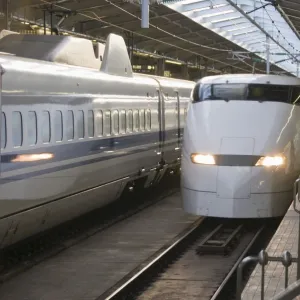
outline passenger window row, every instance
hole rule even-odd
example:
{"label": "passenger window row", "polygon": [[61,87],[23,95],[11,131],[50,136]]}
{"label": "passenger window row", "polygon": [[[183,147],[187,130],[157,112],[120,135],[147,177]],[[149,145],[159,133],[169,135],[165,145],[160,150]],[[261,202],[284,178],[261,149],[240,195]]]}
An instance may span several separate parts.
{"label": "passenger window row", "polygon": [[[24,130],[27,130],[27,145],[33,145],[37,144],[38,138],[38,129],[40,123],[41,137],[42,143],[61,142],[64,136],[70,141],[75,139],[75,131],[77,134],[77,138],[82,139],[86,137],[90,138],[115,135],[137,132],[151,131],[151,113],[150,109],[132,110],[107,110],[103,112],[102,110],[88,110],[87,114],[82,110],[73,111],[69,109],[64,116],[61,110],[50,113],[49,111],[43,110],[39,118],[34,110],[27,113],[26,127],[24,123],[24,114],[19,111],[12,112],[11,121],[12,147],[21,147],[24,143]],[[4,149],[6,147],[8,130],[6,113],[2,111],[1,126],[1,148]],[[51,132],[51,122],[54,122],[53,127],[54,133]],[[85,131],[85,126],[87,126],[87,137]],[[85,118],[87,119],[85,123]]]}

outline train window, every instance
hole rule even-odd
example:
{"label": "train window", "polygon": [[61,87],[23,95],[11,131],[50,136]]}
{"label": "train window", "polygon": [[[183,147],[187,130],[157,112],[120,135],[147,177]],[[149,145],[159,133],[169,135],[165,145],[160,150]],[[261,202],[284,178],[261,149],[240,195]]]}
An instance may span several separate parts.
{"label": "train window", "polygon": [[95,119],[96,133],[98,137],[102,136],[103,134],[103,114],[101,110],[97,110],[95,114]]}
{"label": "train window", "polygon": [[150,131],[151,129],[151,113],[150,109],[147,109],[146,112],[146,130]]}
{"label": "train window", "polygon": [[113,113],[113,132],[115,135],[119,134],[119,114],[118,110],[114,110]]}
{"label": "train window", "polygon": [[291,99],[291,101],[290,102],[295,105],[300,105],[300,87],[295,86],[295,87],[292,88]]}
{"label": "train window", "polygon": [[89,110],[88,113],[88,136],[90,137],[94,137],[94,112],[91,110]]}
{"label": "train window", "polygon": [[27,128],[28,134],[28,144],[31,145],[35,145],[37,142],[37,117],[36,112],[32,111],[29,111],[28,114]]}
{"label": "train window", "polygon": [[128,110],[127,113],[127,131],[128,133],[132,133],[133,131],[133,114],[132,110]]}
{"label": "train window", "polygon": [[7,129],[6,120],[6,116],[4,112],[2,112],[1,121],[1,149],[4,149],[6,147],[7,139]]}
{"label": "train window", "polygon": [[22,117],[21,112],[16,111],[12,113],[12,135],[13,145],[14,147],[18,147],[22,145],[23,139],[23,132],[22,121]]}
{"label": "train window", "polygon": [[139,112],[138,110],[134,110],[133,113],[133,128],[135,132],[138,132],[139,130]]}
{"label": "train window", "polygon": [[121,110],[120,113],[120,133],[123,134],[126,132],[126,114],[125,110]]}
{"label": "train window", "polygon": [[106,111],[105,113],[104,124],[104,132],[106,136],[112,135],[111,134],[111,113],[110,111]]}
{"label": "train window", "polygon": [[42,123],[41,121],[42,127],[42,142],[45,143],[49,143],[51,138],[50,115],[49,111],[43,111],[42,114]]}
{"label": "train window", "polygon": [[84,138],[84,133],[85,129],[84,122],[84,114],[83,110],[80,110],[78,111],[77,124],[78,138]]}
{"label": "train window", "polygon": [[146,110],[142,109],[140,111],[140,128],[143,132],[145,129],[145,111]]}
{"label": "train window", "polygon": [[67,140],[73,140],[74,138],[74,114],[72,110],[68,110],[67,115],[67,121],[66,132]]}
{"label": "train window", "polygon": [[62,112],[57,110],[58,111],[55,111],[54,129],[55,137],[55,141],[60,142],[58,141],[62,141],[63,137],[63,121]]}
{"label": "train window", "polygon": [[265,84],[249,84],[248,89],[248,91],[247,100],[268,101],[285,102],[289,102],[290,92],[290,86],[277,85]]}
{"label": "train window", "polygon": [[192,92],[192,102],[197,102],[201,101],[200,98],[200,92],[201,84],[199,83],[197,83],[193,89]]}
{"label": "train window", "polygon": [[198,83],[195,87],[193,91],[193,102],[205,101],[210,100],[223,100],[227,101],[236,100],[243,100],[258,101],[262,102],[265,101],[293,103],[299,95],[298,102],[300,99],[300,95],[293,92],[291,86],[284,85],[264,84],[256,84],[236,83],[229,84],[225,83],[221,84],[202,84]]}

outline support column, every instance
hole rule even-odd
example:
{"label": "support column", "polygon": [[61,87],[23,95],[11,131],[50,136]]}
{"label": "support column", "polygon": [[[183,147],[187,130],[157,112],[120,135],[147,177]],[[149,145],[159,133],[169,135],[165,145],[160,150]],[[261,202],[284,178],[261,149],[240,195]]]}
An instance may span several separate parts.
{"label": "support column", "polygon": [[270,51],[269,36],[266,36],[266,74],[269,74],[270,72]]}
{"label": "support column", "polygon": [[149,28],[149,0],[142,0],[141,3],[141,28]]}
{"label": "support column", "polygon": [[43,17],[44,21],[43,19],[44,23],[44,35],[46,35],[46,10],[45,8],[43,12],[44,14],[44,19]]}
{"label": "support column", "polygon": [[53,7],[51,4],[50,18],[50,22],[51,26],[50,24],[51,29],[50,27],[51,31],[51,35],[53,35]]}
{"label": "support column", "polygon": [[4,25],[6,30],[10,30],[10,25],[9,10],[9,4],[10,0],[3,0],[3,9],[5,16],[5,25]]}
{"label": "support column", "polygon": [[75,24],[75,31],[80,33],[84,34],[85,30],[85,23],[81,22],[79,22]]}
{"label": "support column", "polygon": [[208,62],[208,61],[205,57],[204,62],[204,69],[203,76],[201,77],[203,77],[207,76]]}
{"label": "support column", "polygon": [[182,68],[182,73],[183,79],[187,79],[188,80],[189,78],[188,65],[187,63],[183,65]]}
{"label": "support column", "polygon": [[165,60],[163,58],[159,58],[157,61],[157,75],[160,76],[164,76],[165,66]]}
{"label": "support column", "polygon": [[129,33],[125,32],[125,34],[127,37],[127,44],[128,54],[131,62],[131,64],[133,60],[133,56],[134,42],[134,35],[133,33]]}

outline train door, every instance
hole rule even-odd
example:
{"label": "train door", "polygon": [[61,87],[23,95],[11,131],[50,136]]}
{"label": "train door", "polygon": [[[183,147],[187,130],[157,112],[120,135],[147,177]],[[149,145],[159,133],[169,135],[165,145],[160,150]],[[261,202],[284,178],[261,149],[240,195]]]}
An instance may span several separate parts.
{"label": "train door", "polygon": [[4,70],[0,64],[0,117],[0,125],[1,123],[0,132],[0,177],[1,179],[2,163],[1,165],[2,157],[1,159],[2,152],[1,148],[2,150],[5,146],[6,140],[6,124],[4,115],[2,112],[2,88],[3,80]]}
{"label": "train door", "polygon": [[160,163],[164,164],[164,160],[165,140],[165,107],[163,94],[160,88],[158,90],[157,88],[158,98],[158,111],[159,131],[159,147],[160,159]]}
{"label": "train door", "polygon": [[176,106],[177,122],[177,149],[178,151],[181,147],[181,122],[180,118],[181,112],[180,99],[179,92],[177,91],[175,91],[177,100]]}

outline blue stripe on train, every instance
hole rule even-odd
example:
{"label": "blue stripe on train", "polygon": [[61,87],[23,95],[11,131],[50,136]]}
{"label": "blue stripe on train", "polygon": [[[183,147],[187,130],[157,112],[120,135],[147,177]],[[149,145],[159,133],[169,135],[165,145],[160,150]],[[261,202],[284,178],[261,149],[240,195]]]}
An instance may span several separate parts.
{"label": "blue stripe on train", "polygon": [[[158,149],[158,143],[156,144],[142,147],[146,144],[150,144],[153,139],[153,133],[145,133],[147,134],[123,137],[116,137],[95,141],[88,141],[47,147],[38,149],[40,154],[45,152],[54,154],[54,158],[50,160],[35,162],[11,162],[17,155],[24,154],[37,154],[36,149],[32,149],[31,151],[24,151],[14,154],[7,154],[2,156],[1,173],[40,165],[51,162],[55,162],[82,157],[90,155],[103,153],[105,151],[112,151],[125,150],[132,147],[136,149],[127,150],[126,152],[118,153],[113,153],[101,157],[90,159],[84,161],[71,163],[67,165],[52,167],[43,170],[33,171],[29,173],[11,176],[6,178],[0,178],[0,184],[2,184],[33,177],[51,173],[68,169],[115,158],[122,157],[140,152]],[[175,145],[177,141],[171,143],[171,145]],[[156,137],[154,142],[157,142]],[[159,133],[155,133],[156,136]]]}
{"label": "blue stripe on train", "polygon": [[[85,140],[74,143],[58,144],[40,148],[33,148],[30,150],[14,152],[15,153],[5,154],[1,155],[1,172],[11,171],[41,165],[46,163],[64,161],[70,159],[74,159],[86,156],[103,153],[106,151],[111,151],[124,150],[133,147],[141,147],[146,144],[157,143],[156,147],[159,148],[158,132],[150,132],[148,133],[131,135],[129,136],[115,136],[103,139],[94,140],[87,141]],[[18,155],[25,154],[39,154],[42,153],[49,153],[53,154],[53,158],[50,160],[44,160],[33,162],[12,162]],[[173,130],[168,130],[167,132],[169,139],[177,138],[177,129]]]}

